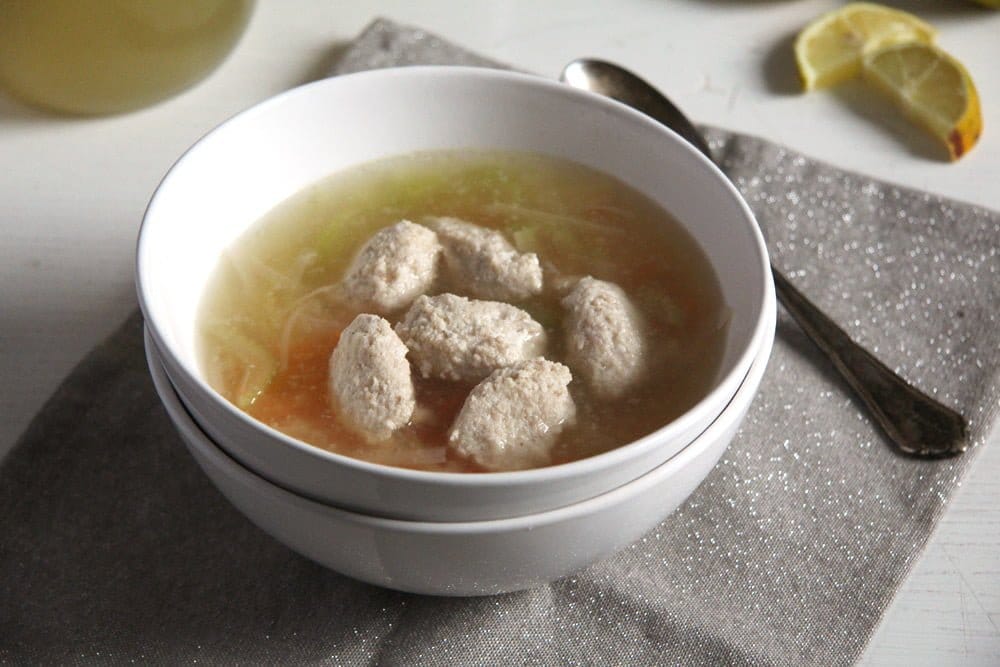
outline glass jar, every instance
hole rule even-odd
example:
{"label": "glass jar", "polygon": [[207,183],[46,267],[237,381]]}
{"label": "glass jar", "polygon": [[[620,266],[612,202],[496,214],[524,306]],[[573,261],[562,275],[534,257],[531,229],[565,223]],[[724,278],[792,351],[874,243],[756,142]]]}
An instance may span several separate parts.
{"label": "glass jar", "polygon": [[90,115],[122,112],[140,108],[174,95],[202,79],[216,67],[234,47],[249,21],[254,0],[0,0],[0,85],[26,102],[62,112]]}

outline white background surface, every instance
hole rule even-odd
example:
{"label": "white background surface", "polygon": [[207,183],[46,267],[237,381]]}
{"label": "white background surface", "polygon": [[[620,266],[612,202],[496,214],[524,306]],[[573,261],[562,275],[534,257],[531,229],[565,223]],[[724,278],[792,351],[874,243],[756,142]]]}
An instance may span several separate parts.
{"label": "white background surface", "polygon": [[[421,26],[516,67],[555,76],[565,62],[582,55],[600,56],[634,68],[662,89],[696,121],[763,136],[840,166],[1000,210],[1000,15],[960,0],[889,2],[917,13],[940,28],[939,43],[966,64],[980,89],[986,130],[978,148],[957,164],[942,163],[932,143],[854,85],[833,93],[798,94],[790,50],[792,35],[814,16],[840,4],[831,0],[638,0],[627,2],[361,2],[260,0],[248,32],[231,58],[205,82],[174,99],[141,112],[109,118],[78,119],[49,116],[0,96],[0,233],[0,456],[7,451],[64,375],[135,307],[132,277],[135,237],[144,206],[162,174],[187,146],[226,117],[279,91],[318,77],[330,67],[341,47],[377,15]],[[1000,661],[1000,447],[996,433],[990,446],[984,448],[932,540],[887,613],[863,660],[870,665],[998,665]]]}

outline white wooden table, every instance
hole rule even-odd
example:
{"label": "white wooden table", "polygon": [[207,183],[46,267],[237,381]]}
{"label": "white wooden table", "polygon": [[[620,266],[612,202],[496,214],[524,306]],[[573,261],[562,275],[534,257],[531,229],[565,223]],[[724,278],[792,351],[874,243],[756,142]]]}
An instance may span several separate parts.
{"label": "white wooden table", "polygon": [[[978,148],[956,165],[929,158],[929,143],[880,103],[869,106],[856,92],[797,94],[790,49],[792,35],[811,18],[839,4],[831,0],[783,2],[713,0],[498,2],[361,2],[260,0],[250,29],[232,57],[204,83],[171,101],[134,114],[98,119],[56,118],[0,98],[0,299],[0,457],[5,453],[69,369],[136,307],[132,279],[135,236],[147,199],[172,161],[199,136],[236,111],[325,72],[343,45],[377,15],[420,26],[520,68],[555,76],[566,61],[582,55],[601,56],[633,68],[666,91],[695,120],[770,138],[833,164],[1000,210],[1000,15],[960,0],[891,2],[922,15],[940,28],[940,43],[967,64],[979,87],[987,128]],[[1000,434],[994,434],[882,623],[863,660],[870,665],[1000,665]]]}

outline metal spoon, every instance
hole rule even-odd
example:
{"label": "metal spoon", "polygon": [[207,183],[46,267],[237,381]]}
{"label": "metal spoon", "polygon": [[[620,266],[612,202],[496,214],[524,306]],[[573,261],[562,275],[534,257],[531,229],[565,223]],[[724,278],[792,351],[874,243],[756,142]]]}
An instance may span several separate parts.
{"label": "metal spoon", "polygon": [[[772,270],[778,299],[800,327],[825,355],[848,384],[862,400],[893,443],[904,453],[918,457],[934,458],[959,454],[967,449],[965,419],[958,413],[916,389],[855,342],[846,333],[788,281],[772,264]],[[688,119],[660,92],[638,76],[614,64],[592,59],[579,59],[567,64],[559,79],[575,87],[612,98],[644,113],[675,131],[709,158],[714,159],[704,138]]]}

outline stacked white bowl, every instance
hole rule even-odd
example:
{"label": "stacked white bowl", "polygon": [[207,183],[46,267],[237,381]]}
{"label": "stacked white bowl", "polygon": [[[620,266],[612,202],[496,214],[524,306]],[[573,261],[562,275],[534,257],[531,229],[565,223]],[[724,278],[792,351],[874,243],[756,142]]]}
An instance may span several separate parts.
{"label": "stacked white bowl", "polygon": [[[759,385],[774,340],[775,302],[764,242],[750,212],[733,186],[714,165],[667,128],[622,105],[536,77],[484,69],[415,67],[362,73],[318,82],[284,93],[231,119],[196,143],[167,174],[151,201],[139,235],[136,284],[147,327],[147,352],[157,390],[185,442],[206,473],[237,507],[262,528],[297,551],[349,576],[400,590],[447,595],[489,594],[521,589],[549,581],[610,554],[641,536],[674,510],[708,474],[731,440]],[[572,160],[616,176],[660,204],[695,237],[712,264],[731,314],[721,368],[711,391],[686,413],[647,436],[609,452],[580,461],[528,471],[474,474],[423,472],[368,463],[312,447],[253,420],[208,386],[195,355],[196,322],[202,295],[224,250],[276,204],[330,173],[384,157],[432,149],[481,149],[531,151]]]}

